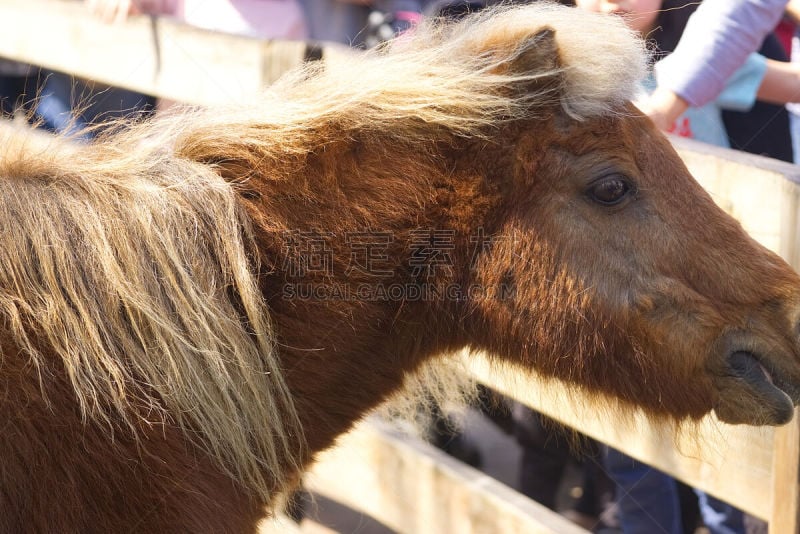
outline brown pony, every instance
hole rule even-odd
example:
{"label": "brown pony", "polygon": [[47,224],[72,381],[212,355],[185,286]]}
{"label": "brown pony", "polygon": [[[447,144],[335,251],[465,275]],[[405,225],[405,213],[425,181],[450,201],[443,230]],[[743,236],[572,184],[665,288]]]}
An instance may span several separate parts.
{"label": "brown pony", "polygon": [[723,422],[778,425],[788,422],[800,397],[798,330],[800,279],[784,262],[752,241],[693,180],[667,141],[629,102],[645,63],[642,45],[615,19],[549,6],[495,9],[457,24],[430,24],[386,50],[296,72],[272,88],[256,104],[211,112],[191,111],[119,132],[89,146],[8,149],[0,168],[0,532],[251,532],[319,451],[441,355],[463,347],[478,349],[657,417],[679,421],[694,420],[714,409]]}

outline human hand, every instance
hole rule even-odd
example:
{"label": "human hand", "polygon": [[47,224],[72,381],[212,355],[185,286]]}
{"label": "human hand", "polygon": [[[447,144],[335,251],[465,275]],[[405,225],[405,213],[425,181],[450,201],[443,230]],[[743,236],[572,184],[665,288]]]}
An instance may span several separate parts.
{"label": "human hand", "polygon": [[107,23],[119,23],[125,21],[129,15],[141,14],[142,12],[140,0],[85,0],[86,5],[91,13]]}
{"label": "human hand", "polygon": [[669,131],[673,126],[676,119],[688,109],[689,105],[684,99],[667,89],[659,87],[649,97],[636,104],[642,112],[649,116],[658,128],[665,131]]}

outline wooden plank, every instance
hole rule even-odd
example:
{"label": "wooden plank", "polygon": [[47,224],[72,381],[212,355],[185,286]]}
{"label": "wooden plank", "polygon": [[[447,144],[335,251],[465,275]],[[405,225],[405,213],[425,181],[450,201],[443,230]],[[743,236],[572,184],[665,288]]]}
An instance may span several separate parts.
{"label": "wooden plank", "polygon": [[780,210],[782,215],[781,219],[781,223],[779,247],[777,251],[796,270],[800,270],[800,188],[793,183],[787,181],[782,184],[783,192],[781,196],[781,201]]}
{"label": "wooden plank", "polygon": [[774,453],[772,471],[772,509],[769,521],[769,529],[771,533],[780,534],[786,533],[790,534],[800,532],[800,526],[798,506],[800,499],[800,486],[798,486],[798,476],[800,472],[800,455],[798,455],[798,440],[800,440],[800,422],[797,417],[791,423],[776,430],[774,441]]}
{"label": "wooden plank", "polygon": [[793,183],[800,184],[800,167],[794,164],[758,155],[708,144],[684,137],[668,136],[671,142],[692,172],[700,170],[702,165],[716,169],[710,173],[703,173],[695,178],[703,179],[705,174],[710,174],[722,178],[730,173],[736,174],[754,169],[758,171],[780,176]]}
{"label": "wooden plank", "polygon": [[627,420],[620,420],[609,414],[596,410],[592,399],[560,383],[536,378],[524,371],[505,372],[492,365],[486,356],[464,354],[465,365],[479,381],[599,441],[603,442],[707,492],[736,505],[755,516],[768,520],[772,512],[772,474],[774,429],[725,425],[712,416],[702,420],[697,430],[675,436],[671,428],[661,427],[651,422],[642,413],[636,413]]}
{"label": "wooden plank", "polygon": [[[800,269],[800,166],[735,151],[713,147],[692,141],[677,139],[673,141],[690,170],[721,206],[739,220],[748,233],[781,256],[796,269]],[[769,515],[761,515],[770,523],[770,532],[783,533],[800,532],[800,487],[798,483],[798,459],[800,455],[800,435],[797,417],[793,423],[775,430],[773,441],[774,448],[771,472],[770,504]],[[748,458],[745,448],[740,457]]]}
{"label": "wooden plank", "polygon": [[464,534],[514,534],[522,532],[534,534],[587,534],[584,530],[552,511],[477,470],[465,465],[426,443],[404,436],[378,420],[373,419],[359,425],[354,431],[341,438],[337,447],[325,453],[304,480],[305,487],[320,494],[334,496],[337,501],[367,514],[396,531],[423,534],[455,533]]}
{"label": "wooden plank", "polygon": [[[302,62],[308,45],[300,41],[262,40],[201,30],[161,17],[137,16],[122,24],[107,24],[91,16],[81,2],[46,0],[2,0],[3,37],[0,41],[0,56],[65,72],[81,77],[187,103],[206,105],[223,105],[237,102],[256,94],[286,71]],[[335,55],[336,45],[326,44],[322,53]]]}
{"label": "wooden plank", "polygon": [[796,269],[800,268],[800,247],[797,242],[797,200],[800,189],[800,166],[742,152],[713,146],[682,138],[672,138],[673,143],[692,174],[711,195],[720,206],[740,222],[745,230],[763,245],[779,254]]}

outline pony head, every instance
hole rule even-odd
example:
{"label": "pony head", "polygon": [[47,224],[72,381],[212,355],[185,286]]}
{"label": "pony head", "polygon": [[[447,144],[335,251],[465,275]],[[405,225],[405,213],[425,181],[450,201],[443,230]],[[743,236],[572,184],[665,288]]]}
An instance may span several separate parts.
{"label": "pony head", "polygon": [[723,422],[778,425],[790,420],[800,396],[800,366],[798,340],[800,280],[784,261],[752,240],[733,219],[724,213],[695,181],[663,135],[628,102],[642,60],[641,45],[611,21],[580,16],[563,25],[557,20],[546,20],[544,28],[532,29],[524,13],[507,13],[507,26],[487,27],[485,33],[464,31],[485,55],[501,49],[508,53],[497,71],[512,78],[508,90],[523,102],[543,94],[542,100],[493,139],[493,144],[466,144],[469,162],[482,161],[483,187],[496,193],[496,201],[477,224],[492,239],[473,265],[468,283],[483,289],[464,302],[465,327],[471,343],[602,396],[643,407],[650,415],[694,419],[713,409]]}

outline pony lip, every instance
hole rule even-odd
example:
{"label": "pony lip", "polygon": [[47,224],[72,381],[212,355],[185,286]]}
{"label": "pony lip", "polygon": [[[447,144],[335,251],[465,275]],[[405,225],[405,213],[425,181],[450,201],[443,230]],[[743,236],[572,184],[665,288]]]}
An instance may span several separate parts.
{"label": "pony lip", "polygon": [[[746,395],[761,403],[764,411],[763,417],[772,424],[782,424],[791,420],[794,413],[794,406],[797,402],[797,392],[792,388],[785,387],[785,383],[774,369],[769,370],[764,366],[756,355],[747,351],[735,351],[728,358],[729,375],[720,379],[723,384],[733,382],[725,385],[734,385],[743,386],[748,390]],[[738,423],[738,416],[732,412],[734,407],[722,404],[714,408],[720,419],[727,422]]]}
{"label": "pony lip", "polygon": [[[735,351],[728,360],[732,369],[736,372],[743,372],[743,378],[749,377],[754,379],[765,380],[772,386],[790,397],[794,405],[800,405],[800,388],[790,380],[787,380],[783,373],[779,371],[776,367],[754,353],[747,351]],[[753,369],[754,364],[757,368]]]}
{"label": "pony lip", "polygon": [[729,364],[735,375],[750,382],[757,381],[765,381],[774,386],[774,382],[771,375],[752,353],[745,351],[735,351],[729,358]]}

